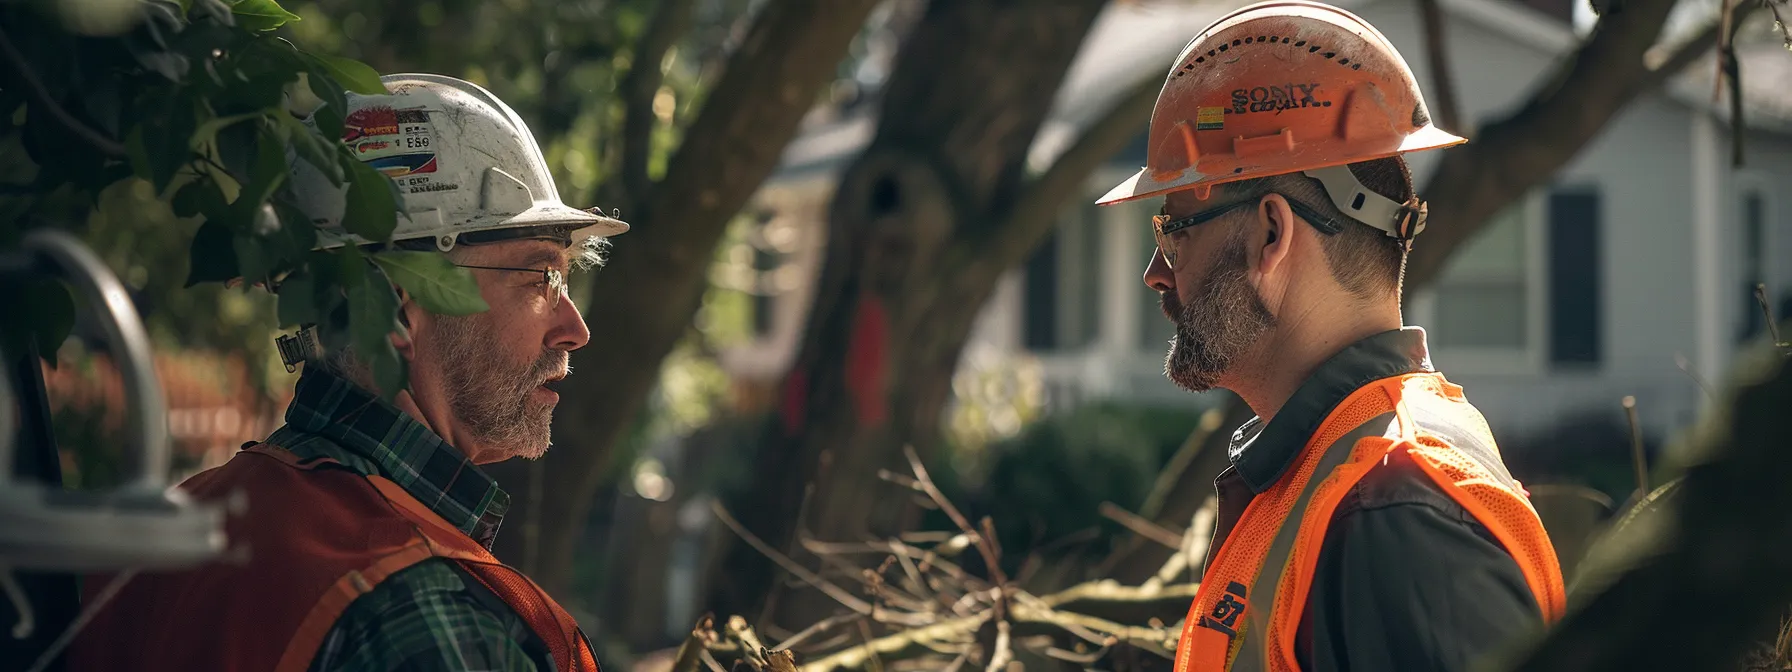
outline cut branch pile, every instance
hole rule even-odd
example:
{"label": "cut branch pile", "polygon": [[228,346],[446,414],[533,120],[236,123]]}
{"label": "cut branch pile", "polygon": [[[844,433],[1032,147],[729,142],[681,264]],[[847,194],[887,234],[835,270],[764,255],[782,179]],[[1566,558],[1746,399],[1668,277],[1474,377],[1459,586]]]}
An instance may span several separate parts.
{"label": "cut branch pile", "polygon": [[[1198,584],[1188,580],[1189,559],[1205,556],[1209,526],[1196,519],[1178,538],[1164,538],[1179,550],[1158,575],[1140,586],[1125,586],[1111,580],[1091,581],[1041,596],[1018,587],[1000,568],[1002,549],[993,536],[994,524],[987,516],[974,525],[936,486],[912,448],[907,451],[913,475],[885,474],[883,479],[922,494],[956,524],[957,532],[914,532],[892,539],[852,542],[801,539],[803,549],[819,558],[823,569],[810,569],[749,532],[720,503],[713,505],[715,516],[739,537],[802,582],[835,600],[843,611],[782,638],[769,648],[745,619],[733,615],[719,632],[710,616],[703,617],[679,651],[672,671],[727,670],[827,672],[835,670],[925,670],[1006,669],[1023,654],[1086,667],[1122,649],[1170,658],[1183,625],[1141,615],[1137,624],[1120,622],[1085,612],[1113,613],[1129,606],[1182,608],[1194,597]],[[974,547],[990,577],[978,577],[953,562],[953,558]],[[1137,523],[1127,512],[1109,504],[1110,515]],[[1154,538],[1174,534],[1160,528],[1150,532]],[[843,584],[847,578],[857,583],[857,592]]]}

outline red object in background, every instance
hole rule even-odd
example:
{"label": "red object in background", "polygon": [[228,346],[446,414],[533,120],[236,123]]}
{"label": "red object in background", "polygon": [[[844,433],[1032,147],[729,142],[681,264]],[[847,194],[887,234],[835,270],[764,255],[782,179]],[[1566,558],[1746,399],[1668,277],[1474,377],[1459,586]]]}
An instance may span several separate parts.
{"label": "red object in background", "polygon": [[887,377],[887,345],[889,329],[887,311],[880,297],[868,292],[861,296],[850,334],[846,362],[846,386],[854,402],[858,421],[863,424],[876,425],[884,422],[888,414],[885,381]]}
{"label": "red object in background", "polygon": [[800,429],[806,409],[807,380],[805,371],[800,367],[796,367],[789,375],[785,383],[784,394],[780,409],[780,413],[786,436],[795,436]]}

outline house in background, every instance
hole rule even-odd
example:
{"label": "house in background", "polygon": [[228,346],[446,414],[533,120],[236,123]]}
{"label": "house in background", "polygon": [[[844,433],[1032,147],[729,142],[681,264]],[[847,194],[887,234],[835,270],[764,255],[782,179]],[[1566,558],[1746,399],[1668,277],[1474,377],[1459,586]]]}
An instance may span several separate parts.
{"label": "house in background", "polygon": [[[1428,328],[1435,363],[1468,390],[1498,434],[1534,434],[1589,413],[1620,417],[1619,398],[1635,395],[1645,430],[1657,438],[1692,421],[1704,400],[1698,386],[1676,363],[1678,355],[1705,379],[1722,380],[1739,345],[1764,330],[1750,287],[1765,282],[1781,317],[1792,305],[1792,86],[1792,55],[1776,43],[1741,49],[1747,105],[1747,167],[1731,167],[1727,111],[1712,103],[1712,61],[1695,65],[1664,89],[1637,99],[1555,177],[1511,206],[1456,254],[1444,274],[1406,306],[1406,322]],[[1024,352],[1043,372],[1049,407],[1066,408],[1104,397],[1159,403],[1191,403],[1162,376],[1162,359],[1172,330],[1140,277],[1154,245],[1147,229],[1155,200],[1098,208],[1093,200],[1144,164],[1146,118],[1138,119],[1139,137],[1097,171],[1063,212],[1055,235],[1022,267],[1008,274],[981,316],[966,355]],[[785,154],[779,171],[756,197],[762,220],[751,236],[758,276],[754,342],[722,352],[724,365],[736,378],[773,383],[794,358],[823,252],[827,210],[836,178],[875,132],[874,105],[817,111]],[[1508,112],[1533,90],[1590,24],[1590,13],[1570,0],[1441,0],[1450,61],[1464,116],[1477,124]],[[1160,79],[1188,38],[1242,2],[1115,3],[1086,40],[1032,152],[1043,166],[1141,75]],[[1407,0],[1343,0],[1337,3],[1369,20],[1397,46],[1425,87],[1431,83],[1417,5]],[[1677,10],[1667,33],[1684,31],[1715,15],[1712,7],[1689,3]],[[1436,157],[1422,153],[1409,158],[1422,188]]]}

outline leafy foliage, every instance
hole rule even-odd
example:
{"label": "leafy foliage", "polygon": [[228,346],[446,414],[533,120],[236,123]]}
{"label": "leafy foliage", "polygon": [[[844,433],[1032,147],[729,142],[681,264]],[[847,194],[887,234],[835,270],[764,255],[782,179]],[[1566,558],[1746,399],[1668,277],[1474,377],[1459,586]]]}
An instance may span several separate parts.
{"label": "leafy foliage", "polygon": [[[0,83],[0,211],[7,223],[0,240],[11,242],[35,226],[81,227],[103,217],[116,230],[134,218],[149,226],[163,223],[149,210],[102,212],[102,195],[140,182],[173,217],[203,221],[192,235],[186,286],[235,282],[272,289],[285,286],[277,313],[282,327],[316,322],[324,333],[362,346],[387,396],[404,383],[403,367],[386,335],[401,329],[395,317],[399,299],[386,275],[391,274],[428,310],[464,314],[485,309],[471,276],[450,266],[392,253],[371,257],[352,247],[316,251],[320,232],[301,207],[289,181],[293,156],[348,192],[342,227],[373,242],[390,242],[403,200],[392,180],[362,162],[340,140],[348,91],[363,94],[385,93],[376,71],[355,60],[308,53],[270,32],[301,18],[269,0],[142,0],[123,6],[122,31],[92,35],[92,22],[69,24],[33,5],[9,4],[0,9],[6,79]],[[31,290],[7,328],[6,343],[17,344],[29,328],[45,346],[67,334],[74,317],[65,298],[42,297],[52,286]]]}

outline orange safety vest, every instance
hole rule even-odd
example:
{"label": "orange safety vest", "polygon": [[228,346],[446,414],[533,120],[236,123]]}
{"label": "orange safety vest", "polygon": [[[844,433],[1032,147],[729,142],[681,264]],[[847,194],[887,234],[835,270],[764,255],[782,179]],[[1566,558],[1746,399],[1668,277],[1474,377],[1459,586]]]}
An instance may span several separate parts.
{"label": "orange safety vest", "polygon": [[1359,388],[1336,406],[1308,443],[1296,465],[1252,500],[1208,567],[1186,619],[1176,653],[1175,672],[1260,672],[1297,670],[1295,641],[1324,539],[1335,510],[1348,491],[1390,455],[1402,451],[1447,494],[1486,527],[1515,559],[1547,623],[1560,619],[1565,608],[1565,588],[1554,548],[1527,497],[1428,426],[1450,428],[1449,436],[1498,454],[1485,422],[1461,395],[1461,389],[1433,371],[1384,378]]}
{"label": "orange safety vest", "polygon": [[[189,478],[180,488],[199,500],[218,500],[239,489],[250,497],[247,513],[226,523],[231,544],[249,547],[248,564],[214,562],[189,571],[137,574],[96,616],[69,651],[70,670],[259,670],[299,672],[307,669],[339,616],[355,600],[398,571],[432,557],[450,558],[493,594],[511,607],[546,645],[558,671],[600,672],[595,657],[574,619],[530,579],[501,563],[485,549],[387,478],[320,466],[339,463],[326,458],[304,461],[284,448],[262,443],[243,450],[224,465]],[[89,577],[85,585],[88,600],[110,577]]]}

